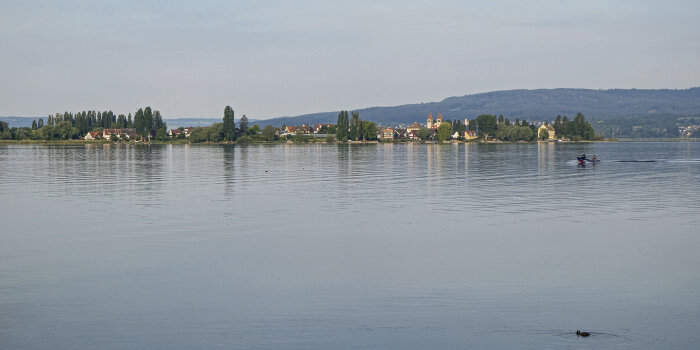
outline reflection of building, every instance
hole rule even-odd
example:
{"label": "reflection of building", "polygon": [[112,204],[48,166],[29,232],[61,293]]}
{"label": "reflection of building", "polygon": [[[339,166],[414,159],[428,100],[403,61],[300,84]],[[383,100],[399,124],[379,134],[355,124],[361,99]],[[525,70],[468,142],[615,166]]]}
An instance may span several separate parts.
{"label": "reflection of building", "polygon": [[542,135],[542,133],[546,130],[548,133],[548,140],[554,140],[556,139],[555,130],[552,125],[548,124],[544,124],[538,128],[538,139],[541,139]]}

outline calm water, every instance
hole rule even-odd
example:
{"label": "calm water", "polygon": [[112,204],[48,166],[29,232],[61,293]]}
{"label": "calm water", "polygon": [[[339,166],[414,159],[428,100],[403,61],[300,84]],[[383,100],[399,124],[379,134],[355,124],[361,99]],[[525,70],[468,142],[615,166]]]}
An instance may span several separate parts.
{"label": "calm water", "polygon": [[[700,343],[700,143],[603,143],[580,145],[353,145],[151,146],[101,145],[71,146],[0,145],[0,349],[14,349],[526,349],[693,349]],[[603,163],[580,168],[572,159],[580,152],[599,155]],[[576,329],[591,331],[590,338],[576,338]]]}

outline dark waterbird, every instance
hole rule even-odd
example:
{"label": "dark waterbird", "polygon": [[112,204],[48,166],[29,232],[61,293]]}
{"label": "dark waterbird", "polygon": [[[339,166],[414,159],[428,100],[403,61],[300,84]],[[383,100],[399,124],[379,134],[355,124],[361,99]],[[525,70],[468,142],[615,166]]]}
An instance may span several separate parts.
{"label": "dark waterbird", "polygon": [[579,336],[586,337],[590,336],[590,333],[586,332],[582,332],[579,330],[578,329],[576,333],[578,337]]}

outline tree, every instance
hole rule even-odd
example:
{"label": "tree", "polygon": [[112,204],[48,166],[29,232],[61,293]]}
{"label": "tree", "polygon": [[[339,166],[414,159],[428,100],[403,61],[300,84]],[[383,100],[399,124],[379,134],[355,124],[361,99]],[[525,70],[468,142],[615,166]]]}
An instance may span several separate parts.
{"label": "tree", "polygon": [[154,126],[153,114],[151,109],[149,105],[144,109],[143,116],[143,130],[144,134],[146,137],[150,137],[151,133],[151,129],[152,131]]}
{"label": "tree", "polygon": [[494,135],[496,130],[497,124],[497,120],[495,116],[491,115],[480,115],[475,119],[478,128],[479,134],[485,137],[490,135]]}
{"label": "tree", "polygon": [[348,140],[348,134],[349,124],[348,115],[347,111],[341,111],[338,116],[337,125],[336,136],[338,140],[344,142]]}
{"label": "tree", "polygon": [[438,140],[441,142],[445,141],[450,140],[452,133],[452,126],[450,122],[443,122],[438,128]]}
{"label": "tree", "polygon": [[500,124],[504,123],[504,119],[503,115],[500,115],[498,118],[498,123]]}
{"label": "tree", "polygon": [[226,106],[224,111],[223,124],[223,130],[224,138],[229,141],[233,141],[235,138],[235,130],[234,111],[230,106]]}
{"label": "tree", "polygon": [[374,122],[368,121],[361,121],[361,136],[363,140],[373,140],[377,139],[377,130],[376,125]]}
{"label": "tree", "polygon": [[432,134],[432,130],[430,129],[421,127],[418,131],[418,136],[421,140],[425,141],[429,139],[430,138]]}
{"label": "tree", "polygon": [[43,127],[44,125],[43,119],[41,118],[39,118],[37,124],[37,129],[39,129]]}
{"label": "tree", "polygon": [[32,127],[31,125],[32,130],[36,130],[37,128],[37,121],[35,120],[32,121]]}
{"label": "tree", "polygon": [[249,135],[256,136],[261,131],[260,127],[256,124],[253,125],[253,126],[249,128],[248,133]]}
{"label": "tree", "polygon": [[262,136],[265,141],[273,141],[276,139],[277,135],[276,136],[277,131],[272,125],[268,125],[263,128],[262,132]]}
{"label": "tree", "polygon": [[357,141],[362,137],[362,122],[359,116],[359,112],[353,111],[352,113],[351,111],[352,117],[352,118],[350,122],[350,128],[349,135],[350,139]]}
{"label": "tree", "polygon": [[241,132],[241,134],[246,135],[247,135],[248,129],[248,118],[244,114],[241,118],[239,125],[239,128]]}
{"label": "tree", "polygon": [[142,108],[139,108],[136,112],[134,116],[133,125],[137,132],[139,136],[143,137],[144,136],[144,113]]}
{"label": "tree", "polygon": [[159,111],[155,110],[153,113],[153,129],[157,130],[162,128],[167,129],[167,124],[163,120],[161,115]]}
{"label": "tree", "polygon": [[157,129],[156,134],[156,139],[162,141],[168,140],[167,139],[166,129],[165,127],[161,127]]}
{"label": "tree", "polygon": [[547,140],[549,137],[549,133],[547,129],[543,129],[540,133],[539,138],[541,140]]}

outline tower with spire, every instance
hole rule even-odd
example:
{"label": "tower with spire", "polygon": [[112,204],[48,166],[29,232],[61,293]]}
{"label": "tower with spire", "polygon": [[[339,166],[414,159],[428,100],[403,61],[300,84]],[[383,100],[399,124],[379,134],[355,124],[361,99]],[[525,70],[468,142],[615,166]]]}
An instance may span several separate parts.
{"label": "tower with spire", "polygon": [[432,113],[429,113],[428,117],[427,118],[427,128],[431,129],[432,127],[433,129],[433,122],[434,122],[433,118]]}

